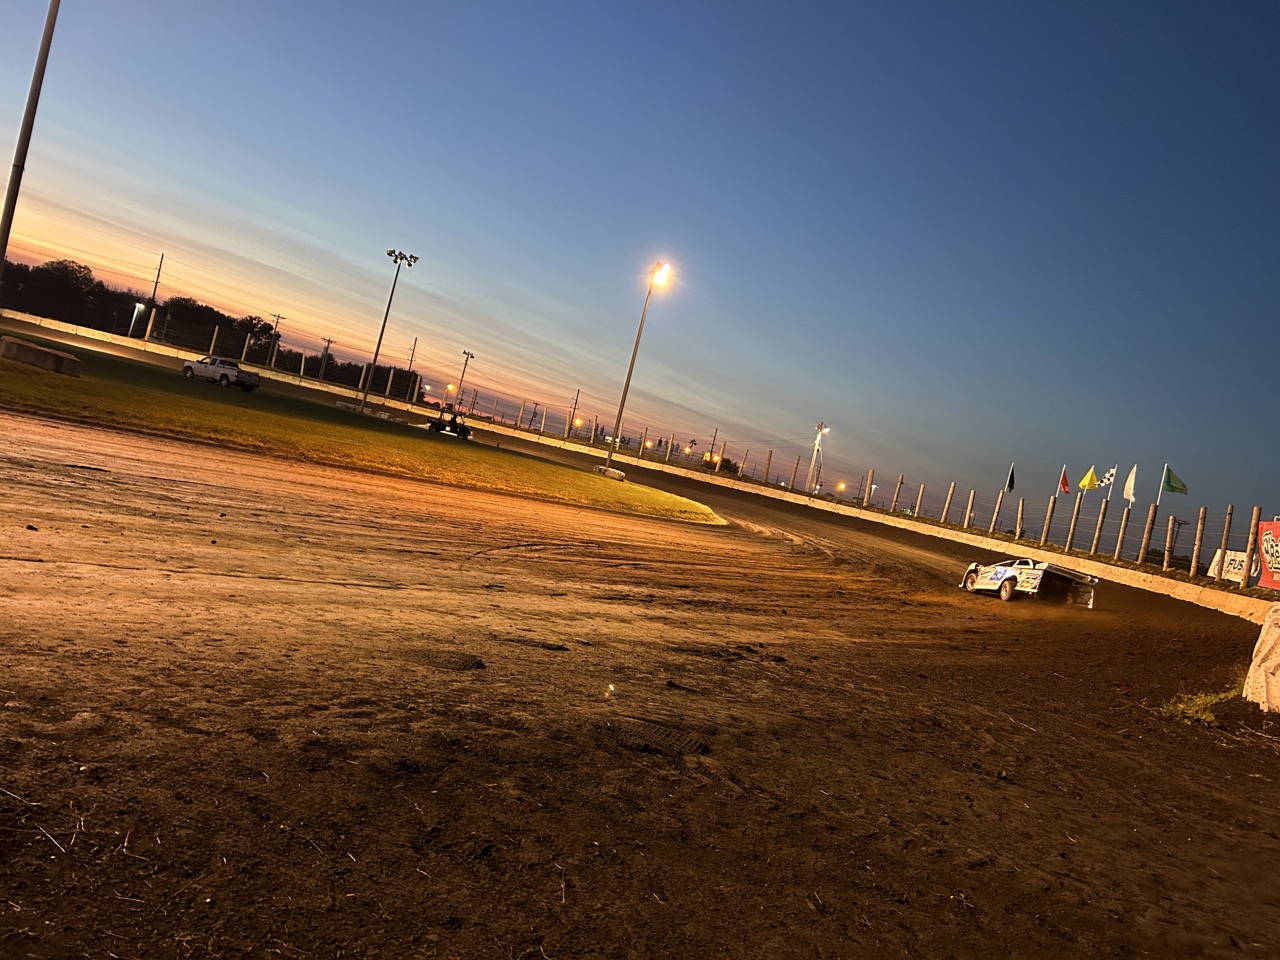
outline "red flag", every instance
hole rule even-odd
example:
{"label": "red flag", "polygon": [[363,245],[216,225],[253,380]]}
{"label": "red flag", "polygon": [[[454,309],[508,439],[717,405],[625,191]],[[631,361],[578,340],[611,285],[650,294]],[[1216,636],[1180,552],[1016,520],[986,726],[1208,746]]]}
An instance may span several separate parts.
{"label": "red flag", "polygon": [[1070,493],[1070,488],[1067,475],[1066,466],[1064,465],[1060,478],[1059,485],[1059,489],[1061,493]]}

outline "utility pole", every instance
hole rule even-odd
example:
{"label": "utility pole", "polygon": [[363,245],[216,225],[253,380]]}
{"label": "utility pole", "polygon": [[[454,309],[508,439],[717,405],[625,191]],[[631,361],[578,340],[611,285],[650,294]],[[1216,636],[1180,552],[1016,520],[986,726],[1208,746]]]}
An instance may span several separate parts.
{"label": "utility pole", "polygon": [[271,359],[268,363],[268,367],[275,367],[275,352],[280,348],[280,321],[289,319],[289,317],[276,314],[271,314],[275,319],[275,324],[271,330]]}
{"label": "utility pole", "polygon": [[467,368],[470,359],[473,359],[475,355],[471,351],[463,350],[464,360],[464,364],[458,382],[457,390],[458,392],[458,406],[461,406],[463,382]]}
{"label": "utility pole", "polygon": [[580,393],[580,388],[575,391],[575,396],[572,407],[566,427],[566,436],[568,436],[572,430],[575,419],[579,401]]}
{"label": "utility pole", "polygon": [[411,349],[411,353],[408,366],[409,382],[409,389],[406,398],[410,403],[414,402],[413,394],[414,392],[414,379],[412,371],[413,364],[416,353],[416,349],[417,337],[415,337]]}
{"label": "utility pole", "polygon": [[150,340],[155,318],[156,308],[156,299],[158,288],[158,284],[163,266],[164,254],[161,253],[156,276],[153,286],[153,292],[148,302],[149,306],[149,312],[147,328],[144,334],[144,340]]}
{"label": "utility pole", "polygon": [[323,380],[325,368],[329,354],[330,348],[333,341],[332,339],[324,339],[325,346],[322,352],[319,373],[317,379]]}

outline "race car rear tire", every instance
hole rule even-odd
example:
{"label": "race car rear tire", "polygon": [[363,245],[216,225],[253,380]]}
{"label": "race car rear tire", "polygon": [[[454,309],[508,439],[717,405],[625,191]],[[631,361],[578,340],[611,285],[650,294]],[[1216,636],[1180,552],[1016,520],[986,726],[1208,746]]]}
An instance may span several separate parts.
{"label": "race car rear tire", "polygon": [[974,592],[976,588],[977,579],[977,574],[974,572],[970,572],[965,577],[963,586],[966,591],[970,592]]}
{"label": "race car rear tire", "polygon": [[1011,578],[1002,582],[999,589],[999,596],[1002,601],[1012,601],[1016,594],[1016,580]]}

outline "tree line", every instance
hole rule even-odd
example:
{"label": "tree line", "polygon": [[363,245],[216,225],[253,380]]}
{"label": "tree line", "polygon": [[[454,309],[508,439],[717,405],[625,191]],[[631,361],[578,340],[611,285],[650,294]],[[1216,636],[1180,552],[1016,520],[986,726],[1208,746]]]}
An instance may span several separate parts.
{"label": "tree line", "polygon": [[[268,319],[252,315],[233,317],[187,296],[173,296],[155,305],[155,318],[151,323],[151,298],[137,291],[113,289],[94,277],[90,267],[65,258],[33,266],[5,260],[0,291],[0,308],[53,319],[137,339],[147,338],[150,325],[150,339],[199,352],[208,352],[287,370],[359,390],[367,365],[336,358],[326,351],[314,355],[282,346],[279,333]],[[407,370],[381,365],[370,375],[372,393],[406,400],[417,384]]]}

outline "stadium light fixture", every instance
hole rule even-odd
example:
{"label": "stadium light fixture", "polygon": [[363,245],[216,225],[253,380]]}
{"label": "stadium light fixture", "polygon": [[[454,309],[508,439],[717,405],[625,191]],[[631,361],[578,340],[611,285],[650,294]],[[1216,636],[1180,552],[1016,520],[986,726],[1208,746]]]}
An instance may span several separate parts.
{"label": "stadium light fixture", "polygon": [[386,308],[369,371],[365,379],[365,384],[360,405],[359,412],[364,412],[370,388],[376,369],[378,359],[401,267],[405,265],[412,267],[419,258],[415,255],[388,248],[385,253],[396,262],[396,268]]}

